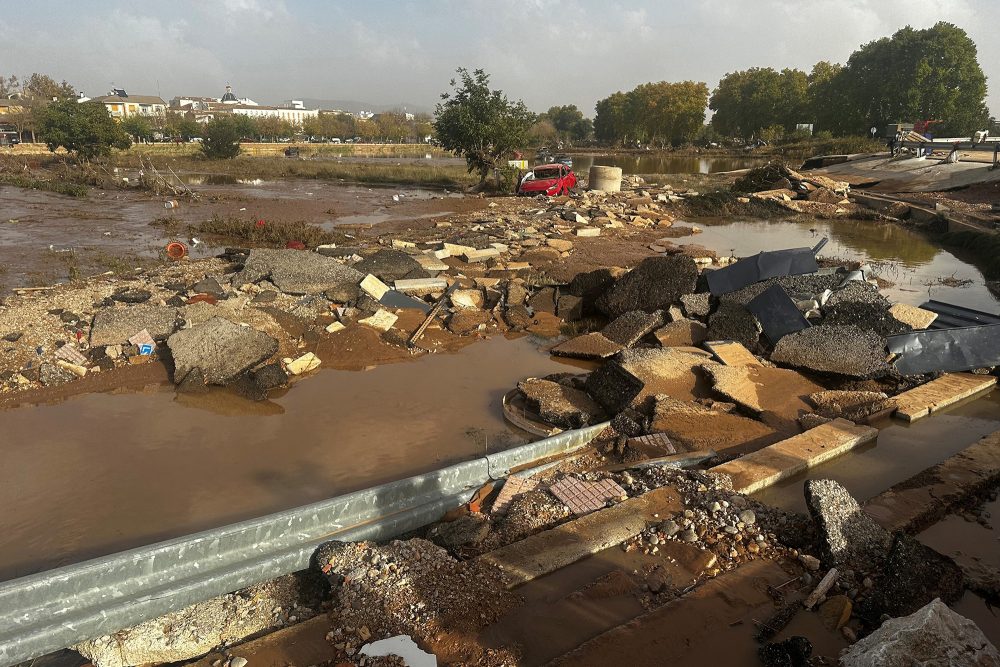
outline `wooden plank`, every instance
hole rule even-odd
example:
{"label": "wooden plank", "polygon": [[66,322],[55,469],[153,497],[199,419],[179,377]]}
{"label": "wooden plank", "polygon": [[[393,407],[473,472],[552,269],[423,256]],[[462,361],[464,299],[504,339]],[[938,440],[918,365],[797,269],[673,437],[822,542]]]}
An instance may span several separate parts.
{"label": "wooden plank", "polygon": [[480,561],[496,566],[504,572],[508,588],[513,588],[606,549],[618,545],[643,531],[647,526],[647,522],[662,521],[683,510],[683,503],[677,491],[670,487],[663,487],[619,503],[610,508],[598,511],[537,534],[494,551],[479,556]]}
{"label": "wooden plank", "polygon": [[918,420],[964,399],[988,392],[996,385],[997,377],[977,375],[967,373],[954,373],[945,375],[928,383],[902,393],[895,397],[898,408],[894,416],[909,422]]}
{"label": "wooden plank", "polygon": [[733,480],[734,490],[746,494],[753,493],[845,453],[858,446],[876,440],[879,429],[859,425],[844,419],[837,419],[714,468],[710,471],[728,474]]}
{"label": "wooden plank", "polygon": [[713,341],[705,344],[708,349],[718,358],[721,363],[728,366],[761,366],[760,361],[744,346],[740,343],[732,341]]}

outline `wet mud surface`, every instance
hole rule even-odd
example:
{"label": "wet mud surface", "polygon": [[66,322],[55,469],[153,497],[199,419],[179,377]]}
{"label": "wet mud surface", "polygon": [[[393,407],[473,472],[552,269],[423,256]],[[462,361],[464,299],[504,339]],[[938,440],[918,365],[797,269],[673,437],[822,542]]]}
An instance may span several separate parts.
{"label": "wet mud surface", "polygon": [[323,370],[280,398],[257,404],[222,390],[195,396],[176,395],[172,386],[155,381],[155,372],[141,391],[84,394],[63,401],[2,411],[5,446],[0,498],[4,511],[0,527],[0,580],[6,579],[319,500],[526,442],[530,437],[504,423],[500,397],[523,377],[574,370],[547,355],[530,336],[511,341],[500,336],[468,346],[456,354],[431,355],[414,363],[387,364],[367,371]]}
{"label": "wet mud surface", "polygon": [[286,179],[279,181],[248,180],[218,184],[219,179],[207,175],[187,174],[188,180],[203,182],[194,187],[201,197],[196,202],[180,198],[178,208],[164,209],[164,202],[170,199],[132,191],[102,191],[95,187],[85,199],[0,185],[0,295],[15,287],[48,285],[72,279],[71,265],[83,276],[131,265],[142,259],[152,261],[161,258],[166,243],[177,240],[187,244],[192,258],[213,256],[232,243],[203,237],[200,244],[193,244],[187,226],[218,217],[317,224],[329,230],[366,228],[379,223],[432,219],[486,208],[487,201],[450,192],[400,186],[381,188],[304,179]]}

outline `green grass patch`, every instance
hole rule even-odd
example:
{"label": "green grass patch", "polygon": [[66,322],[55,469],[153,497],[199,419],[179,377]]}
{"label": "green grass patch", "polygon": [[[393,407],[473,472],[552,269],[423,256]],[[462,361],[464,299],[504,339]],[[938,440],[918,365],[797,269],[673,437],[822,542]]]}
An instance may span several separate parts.
{"label": "green grass patch", "polygon": [[38,179],[19,174],[0,173],[0,185],[4,185],[52,192],[74,197],[86,197],[89,192],[89,187],[81,184],[63,181]]}
{"label": "green grass patch", "polygon": [[189,230],[194,234],[204,235],[245,242],[255,246],[263,246],[284,247],[290,241],[300,241],[308,247],[332,243],[343,240],[343,236],[329,232],[316,225],[304,222],[265,221],[262,225],[256,220],[250,220],[228,217],[215,216],[209,221],[189,226]]}

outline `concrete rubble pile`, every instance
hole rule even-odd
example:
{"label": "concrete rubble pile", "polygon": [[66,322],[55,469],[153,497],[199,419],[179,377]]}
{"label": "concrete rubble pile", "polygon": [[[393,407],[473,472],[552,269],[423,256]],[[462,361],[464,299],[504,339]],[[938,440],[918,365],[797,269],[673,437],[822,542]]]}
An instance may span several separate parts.
{"label": "concrete rubble pile", "polygon": [[747,199],[770,202],[790,211],[826,218],[845,216],[857,212],[857,207],[848,198],[850,187],[848,183],[834,180],[822,175],[804,175],[782,164],[770,164],[754,168],[735,182],[733,191],[747,194]]}

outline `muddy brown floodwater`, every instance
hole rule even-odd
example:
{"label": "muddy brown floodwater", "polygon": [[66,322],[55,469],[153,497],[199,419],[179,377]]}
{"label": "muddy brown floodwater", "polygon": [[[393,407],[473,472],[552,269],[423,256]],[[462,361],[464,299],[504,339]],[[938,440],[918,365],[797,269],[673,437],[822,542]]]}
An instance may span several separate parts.
{"label": "muddy brown floodwater", "polygon": [[2,412],[4,459],[0,480],[0,581],[10,578],[296,506],[436,468],[527,441],[530,437],[503,422],[500,397],[522,378],[575,369],[546,354],[543,340],[527,337],[509,340],[499,336],[470,345],[455,354],[440,354],[360,372],[324,370],[297,383],[284,397],[256,404],[223,391],[189,398],[175,394],[173,386],[155,384],[140,392],[81,395],[59,403],[16,408]]}

